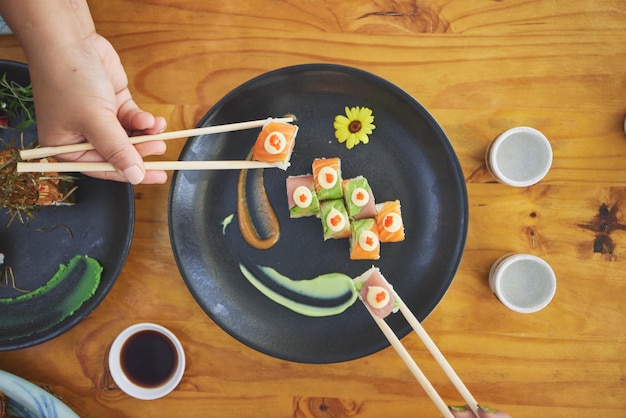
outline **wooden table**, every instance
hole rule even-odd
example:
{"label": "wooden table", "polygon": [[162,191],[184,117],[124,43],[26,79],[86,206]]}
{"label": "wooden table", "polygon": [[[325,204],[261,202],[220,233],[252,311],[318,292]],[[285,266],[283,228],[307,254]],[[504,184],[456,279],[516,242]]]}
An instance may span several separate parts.
{"label": "wooden table", "polygon": [[[469,195],[469,233],[463,258],[449,292],[423,324],[476,398],[485,405],[504,409],[515,417],[573,417],[626,416],[626,215],[626,140],[623,123],[626,112],[626,3],[620,0],[494,1],[422,0],[418,2],[313,0],[228,2],[108,0],[90,2],[97,29],[115,45],[127,70],[135,100],[143,107],[168,119],[170,130],[192,127],[224,94],[253,77],[284,66],[320,62],[353,66],[383,77],[409,92],[432,113],[448,135],[461,163]],[[211,321],[186,289],[172,255],[167,226],[168,185],[136,187],[136,229],[129,258],[116,284],[102,304],[82,323],[54,340],[27,349],[0,353],[0,369],[15,373],[51,391],[83,417],[217,416],[222,417],[436,417],[440,415],[391,348],[358,360],[328,365],[299,364],[275,359],[239,343]],[[187,371],[179,387],[163,400],[136,401],[118,390],[106,371],[105,354],[115,335],[131,323],[153,320],[171,329],[182,339],[188,358]],[[516,125],[530,125],[544,132],[552,143],[555,162],[542,183],[525,189],[499,185],[485,169],[484,152],[491,140],[501,132]],[[559,280],[554,302],[538,313],[526,315],[508,311],[490,292],[487,281],[489,268],[498,257],[509,252],[532,253],[550,262]],[[449,404],[464,403],[413,333],[402,340]],[[14,37],[0,38],[0,58],[23,60],[23,54]],[[172,142],[164,159],[176,159],[184,142]],[[607,220],[599,215],[603,204],[612,209]]]}

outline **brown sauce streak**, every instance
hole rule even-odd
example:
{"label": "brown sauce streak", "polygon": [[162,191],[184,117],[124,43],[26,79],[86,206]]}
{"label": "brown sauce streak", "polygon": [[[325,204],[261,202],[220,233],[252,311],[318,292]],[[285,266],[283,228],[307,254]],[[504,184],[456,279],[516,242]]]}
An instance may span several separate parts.
{"label": "brown sauce streak", "polygon": [[[278,219],[267,195],[264,184],[262,170],[259,170],[254,179],[256,183],[254,188],[256,207],[250,208],[246,192],[248,177],[248,170],[241,170],[238,182],[238,192],[237,213],[239,227],[244,239],[248,244],[257,249],[268,249],[275,245],[279,238],[280,231],[280,227]],[[268,232],[268,237],[261,237],[252,219],[250,209],[254,210],[261,220],[262,223],[266,228]]]}

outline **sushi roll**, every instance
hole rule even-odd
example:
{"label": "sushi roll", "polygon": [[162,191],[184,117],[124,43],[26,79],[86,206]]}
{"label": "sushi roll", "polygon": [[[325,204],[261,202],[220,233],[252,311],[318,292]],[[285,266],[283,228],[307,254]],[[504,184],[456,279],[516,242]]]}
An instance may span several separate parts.
{"label": "sushi roll", "polygon": [[378,231],[375,219],[371,218],[365,218],[367,219],[356,220],[352,222],[352,235],[350,241],[350,259],[354,260],[363,259],[378,260],[380,257],[380,244],[378,236]]}
{"label": "sushi roll", "polygon": [[324,240],[333,239],[347,238],[351,236],[351,226],[349,220],[349,218],[342,199],[333,199],[333,200],[320,201],[321,218],[323,226],[323,232]]}
{"label": "sushi roll", "polygon": [[349,217],[355,220],[367,218],[374,218],[376,214],[376,210],[373,192],[366,178],[362,176],[360,176],[343,181],[344,194],[344,198]]}
{"label": "sushi roll", "polygon": [[286,185],[289,209],[291,218],[297,218],[309,216],[319,216],[320,210],[319,201],[316,193],[314,189],[314,181],[312,175],[302,175],[300,176],[291,176],[286,178]]}
{"label": "sushi roll", "polygon": [[356,288],[363,303],[378,317],[385,318],[393,312],[397,312],[400,304],[396,303],[395,293],[390,283],[386,280],[377,267],[372,267],[361,275],[353,279]]}
{"label": "sushi roll", "polygon": [[343,197],[343,192],[341,170],[341,162],[339,158],[316,158],[312,164],[312,168],[315,184],[315,189],[318,195],[320,201],[324,200],[339,199]]}
{"label": "sushi roll", "polygon": [[401,211],[400,201],[397,200],[380,203],[376,205],[377,212],[376,219],[379,235],[380,242],[399,242],[404,240],[405,238],[404,226]]}
{"label": "sushi roll", "polygon": [[295,145],[295,140],[298,130],[297,126],[285,123],[269,121],[262,129],[254,145],[252,159],[256,161],[266,162],[284,170],[288,168],[290,164],[289,160]]}

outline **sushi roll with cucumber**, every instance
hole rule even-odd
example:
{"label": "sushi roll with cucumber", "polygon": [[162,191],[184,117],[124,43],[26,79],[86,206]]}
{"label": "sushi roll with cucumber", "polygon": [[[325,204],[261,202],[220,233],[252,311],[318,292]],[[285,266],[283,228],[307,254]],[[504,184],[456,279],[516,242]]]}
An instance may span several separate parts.
{"label": "sushi roll with cucumber", "polygon": [[351,227],[348,215],[344,204],[343,199],[335,199],[322,201],[320,203],[321,218],[323,227],[323,234],[324,240],[333,239],[347,238],[351,236]]}
{"label": "sushi roll with cucumber", "polygon": [[399,311],[399,304],[396,299],[393,287],[385,278],[377,267],[373,266],[361,275],[353,279],[356,289],[359,293],[359,297],[366,307],[376,315],[381,318],[385,318],[392,313]]}
{"label": "sushi roll with cucumber", "polygon": [[380,258],[380,244],[378,235],[378,231],[375,219],[371,218],[363,219],[352,221],[352,233],[350,241],[350,259],[355,260],[364,260],[362,259],[377,260]]}
{"label": "sushi roll with cucumber", "polygon": [[344,193],[344,198],[349,217],[355,220],[367,218],[374,218],[376,214],[376,210],[374,196],[371,188],[366,178],[362,176],[359,176],[351,179],[344,180],[343,185]]}
{"label": "sushi roll with cucumber", "polygon": [[342,177],[341,170],[341,162],[339,158],[316,158],[312,164],[312,170],[315,183],[315,189],[318,195],[320,201],[324,200],[341,199],[343,196]]}
{"label": "sushi roll with cucumber", "polygon": [[320,216],[320,206],[314,184],[313,176],[309,174],[310,175],[290,176],[286,178],[286,186],[288,201],[288,205],[291,218],[297,218],[311,216]]}

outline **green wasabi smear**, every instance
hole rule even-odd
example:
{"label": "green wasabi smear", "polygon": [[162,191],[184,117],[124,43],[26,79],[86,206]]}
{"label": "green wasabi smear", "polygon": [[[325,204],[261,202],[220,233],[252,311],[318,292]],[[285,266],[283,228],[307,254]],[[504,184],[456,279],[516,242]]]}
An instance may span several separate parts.
{"label": "green wasabi smear", "polygon": [[[8,304],[32,299],[46,294],[56,287],[83,261],[87,264],[83,277],[93,277],[95,283],[87,283],[84,289],[77,289],[87,291],[88,296],[92,296],[99,284],[102,268],[98,261],[85,255],[78,255],[73,257],[67,265],[60,265],[58,270],[50,280],[35,290],[25,294],[9,298],[0,298],[0,304]],[[81,280],[80,285],[85,281]]]}
{"label": "green wasabi smear", "polygon": [[231,223],[234,217],[234,213],[232,214],[231,214],[225,218],[224,219],[221,224],[222,226],[222,231],[223,235],[225,235],[227,226]]}
{"label": "green wasabi smear", "polygon": [[68,317],[72,315],[88,300],[94,295],[99,286],[103,269],[98,261],[86,255],[75,255],[66,265],[60,265],[58,270],[50,280],[40,287],[29,293],[9,298],[0,298],[0,305],[5,306],[4,310],[0,316],[0,340],[9,338],[9,340],[41,332],[58,324]]}
{"label": "green wasabi smear", "polygon": [[306,316],[317,317],[331,316],[342,313],[356,301],[357,295],[352,279],[348,276],[340,273],[329,273],[307,280],[294,280],[279,273],[271,267],[258,266],[261,271],[270,279],[287,290],[308,297],[321,300],[328,300],[337,299],[349,294],[349,299],[342,303],[334,306],[315,306],[295,301],[269,288],[251,273],[244,265],[240,264],[240,268],[243,274],[253,286],[271,300],[295,312]]}

